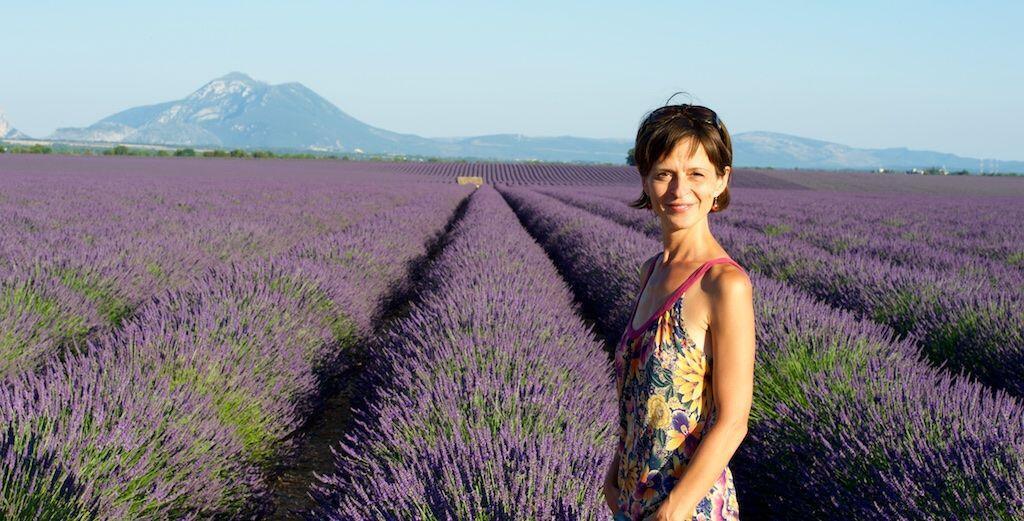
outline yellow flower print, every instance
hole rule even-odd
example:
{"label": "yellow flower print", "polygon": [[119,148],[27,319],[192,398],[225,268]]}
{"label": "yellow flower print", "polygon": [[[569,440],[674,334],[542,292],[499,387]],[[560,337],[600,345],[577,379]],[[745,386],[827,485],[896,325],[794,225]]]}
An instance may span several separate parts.
{"label": "yellow flower print", "polygon": [[671,427],[666,433],[666,441],[665,450],[672,451],[683,445],[687,438],[690,434],[696,420],[684,410],[673,410],[671,418]]}
{"label": "yellow flower print", "polygon": [[670,451],[675,450],[683,444],[686,440],[687,434],[675,430],[671,430],[667,432],[665,449]]}
{"label": "yellow flower print", "polygon": [[706,362],[701,349],[685,349],[678,358],[673,371],[673,383],[683,402],[693,402],[700,404],[703,393],[706,370]]}
{"label": "yellow flower print", "polygon": [[683,404],[680,400],[678,396],[673,395],[667,400],[667,404],[670,409],[674,411],[680,409],[684,408]]}
{"label": "yellow flower print", "polygon": [[670,311],[666,310],[659,321],[654,341],[656,346],[662,346],[664,339],[671,338],[672,330],[672,320],[670,316]]}
{"label": "yellow flower print", "polygon": [[649,399],[647,403],[647,423],[650,427],[658,429],[663,429],[669,426],[671,422],[671,416],[670,411],[664,397],[659,394],[654,394]]}

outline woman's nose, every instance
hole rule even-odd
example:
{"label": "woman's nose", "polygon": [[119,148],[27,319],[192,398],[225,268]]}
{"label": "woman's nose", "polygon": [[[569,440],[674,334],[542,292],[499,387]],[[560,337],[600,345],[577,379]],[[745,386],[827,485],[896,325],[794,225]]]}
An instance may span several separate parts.
{"label": "woman's nose", "polygon": [[669,188],[671,192],[674,196],[680,196],[686,192],[687,188],[685,181],[680,177],[676,177],[673,181]]}

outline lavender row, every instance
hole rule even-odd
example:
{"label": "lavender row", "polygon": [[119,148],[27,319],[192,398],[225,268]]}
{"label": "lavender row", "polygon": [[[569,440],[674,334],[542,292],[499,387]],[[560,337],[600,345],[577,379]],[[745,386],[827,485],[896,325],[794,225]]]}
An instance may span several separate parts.
{"label": "lavender row", "polygon": [[438,177],[453,180],[459,177],[481,177],[487,184],[500,183],[534,185],[621,184],[632,180],[637,176],[635,167],[607,165],[578,165],[547,163],[479,163],[427,162],[423,163],[398,163],[394,165],[397,171],[427,177]]}
{"label": "lavender row", "polygon": [[[208,270],[192,286],[161,293],[120,329],[78,354],[54,359],[39,373],[20,373],[0,391],[0,425],[10,425],[13,439],[0,459],[13,462],[0,473],[0,494],[18,496],[32,489],[40,498],[1,513],[14,517],[28,514],[35,504],[64,505],[75,517],[112,519],[171,518],[257,515],[268,507],[267,473],[293,449],[292,435],[308,417],[326,376],[335,373],[365,332],[388,290],[401,284],[409,262],[425,253],[425,243],[442,228],[466,189],[452,186],[420,189],[402,185],[411,201],[374,219],[325,236],[311,245],[297,245],[278,259],[243,261]],[[72,488],[52,486],[51,476],[34,471],[42,465],[25,461],[48,462]],[[360,284],[364,276],[376,277],[378,284]],[[362,248],[360,257],[352,257],[347,248]]]}
{"label": "lavender row", "polygon": [[[597,185],[620,184],[633,181],[637,175],[635,168],[624,164],[626,150],[612,159],[615,164],[566,164],[539,162],[508,162],[504,163],[409,161],[271,160],[175,158],[137,157],[96,157],[45,155],[36,156],[0,154],[0,172],[13,172],[29,178],[34,175],[113,176],[135,182],[142,172],[149,178],[186,178],[203,182],[214,178],[230,181],[273,178],[288,182],[297,179],[329,182],[340,179],[362,183],[373,183],[382,179],[445,184],[451,184],[460,176],[479,176],[489,183],[498,182],[545,185]],[[772,178],[754,173],[757,177]]]}
{"label": "lavender row", "polygon": [[231,263],[282,255],[303,239],[342,231],[360,220],[374,219],[383,211],[401,203],[408,196],[376,184],[353,184],[339,194],[337,181],[329,193],[325,184],[309,183],[290,186],[269,179],[250,179],[243,187],[219,179],[187,183],[182,179],[156,179],[144,177],[130,181],[100,176],[69,179],[52,174],[26,178],[4,173],[4,187],[0,194],[0,325],[0,378],[20,370],[35,370],[50,353],[79,350],[87,339],[95,340],[112,332],[159,292],[189,286],[206,270]]}
{"label": "lavender row", "polygon": [[[926,356],[936,365],[946,365],[955,371],[965,371],[985,384],[1020,396],[1024,394],[1024,332],[1024,292],[1019,288],[994,289],[985,281],[953,278],[946,273],[923,268],[913,269],[892,265],[871,257],[849,253],[834,255],[803,242],[765,235],[758,231],[717,222],[713,226],[716,236],[740,264],[772,278],[787,282],[834,306],[892,327],[896,332],[920,343]],[[600,197],[556,193],[558,199],[642,232],[651,238],[660,236],[658,222],[648,214]]]}
{"label": "lavender row", "polygon": [[[1024,405],[1009,395],[925,364],[913,342],[895,339],[892,329],[822,305],[798,290],[751,272],[755,293],[757,348],[754,401],[748,437],[732,460],[742,510],[754,517],[944,519],[978,516],[1012,520],[1024,514]],[[637,265],[661,248],[659,243],[633,230],[538,193],[520,189],[500,189],[525,224],[555,260],[586,307],[618,337],[632,308],[609,308],[605,302],[592,300],[596,294],[622,302],[633,298],[638,288]]]}
{"label": "lavender row", "polygon": [[864,194],[868,193],[900,196],[918,194],[959,197],[968,196],[979,196],[990,199],[1005,197],[1024,197],[1024,185],[1017,176],[935,175],[909,175],[893,172],[886,173],[798,169],[762,168],[745,168],[740,171],[736,171],[737,177],[758,174],[790,182],[815,191],[843,192],[853,194]]}
{"label": "lavender row", "polygon": [[314,492],[320,506],[310,519],[597,519],[607,512],[601,497],[601,480],[612,455],[615,408],[610,364],[592,335],[577,317],[572,295],[541,248],[528,235],[500,196],[486,185],[477,190],[442,251],[429,268],[420,293],[409,314],[393,324],[374,346],[362,385],[369,395],[355,414],[355,428],[336,449],[336,471],[321,478]]}
{"label": "lavender row", "polygon": [[1007,285],[1021,285],[1024,265],[1024,232],[1018,224],[1024,217],[1019,200],[962,197],[952,198],[920,195],[878,196],[820,193],[794,193],[769,190],[743,190],[742,201],[723,214],[722,219],[733,224],[756,227],[766,233],[794,236],[835,253],[846,251],[868,254],[899,265],[922,266],[966,276],[981,275]]}

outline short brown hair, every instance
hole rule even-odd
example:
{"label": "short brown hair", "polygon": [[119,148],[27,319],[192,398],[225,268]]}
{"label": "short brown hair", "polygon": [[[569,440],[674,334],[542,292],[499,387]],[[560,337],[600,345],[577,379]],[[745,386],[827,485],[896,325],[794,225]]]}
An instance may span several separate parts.
{"label": "short brown hair", "polygon": [[[684,104],[680,105],[666,105],[647,113],[638,130],[634,150],[634,159],[642,179],[646,180],[653,166],[671,152],[680,141],[687,138],[692,138],[688,155],[695,154],[698,143],[703,146],[719,177],[725,175],[724,168],[732,166],[733,154],[730,135],[724,124],[711,109],[699,105]],[[718,209],[711,212],[722,212],[729,204],[730,198],[728,185],[716,199]],[[644,191],[638,199],[630,203],[631,208],[651,209],[650,197]]]}

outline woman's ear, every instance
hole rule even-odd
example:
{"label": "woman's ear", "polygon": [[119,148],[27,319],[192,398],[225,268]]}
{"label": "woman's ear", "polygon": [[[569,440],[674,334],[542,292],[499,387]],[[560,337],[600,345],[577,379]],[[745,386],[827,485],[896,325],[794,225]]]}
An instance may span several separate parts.
{"label": "woman's ear", "polygon": [[720,176],[717,181],[717,191],[720,195],[728,185],[729,179],[732,170],[730,166],[725,166],[723,170],[723,176]]}

